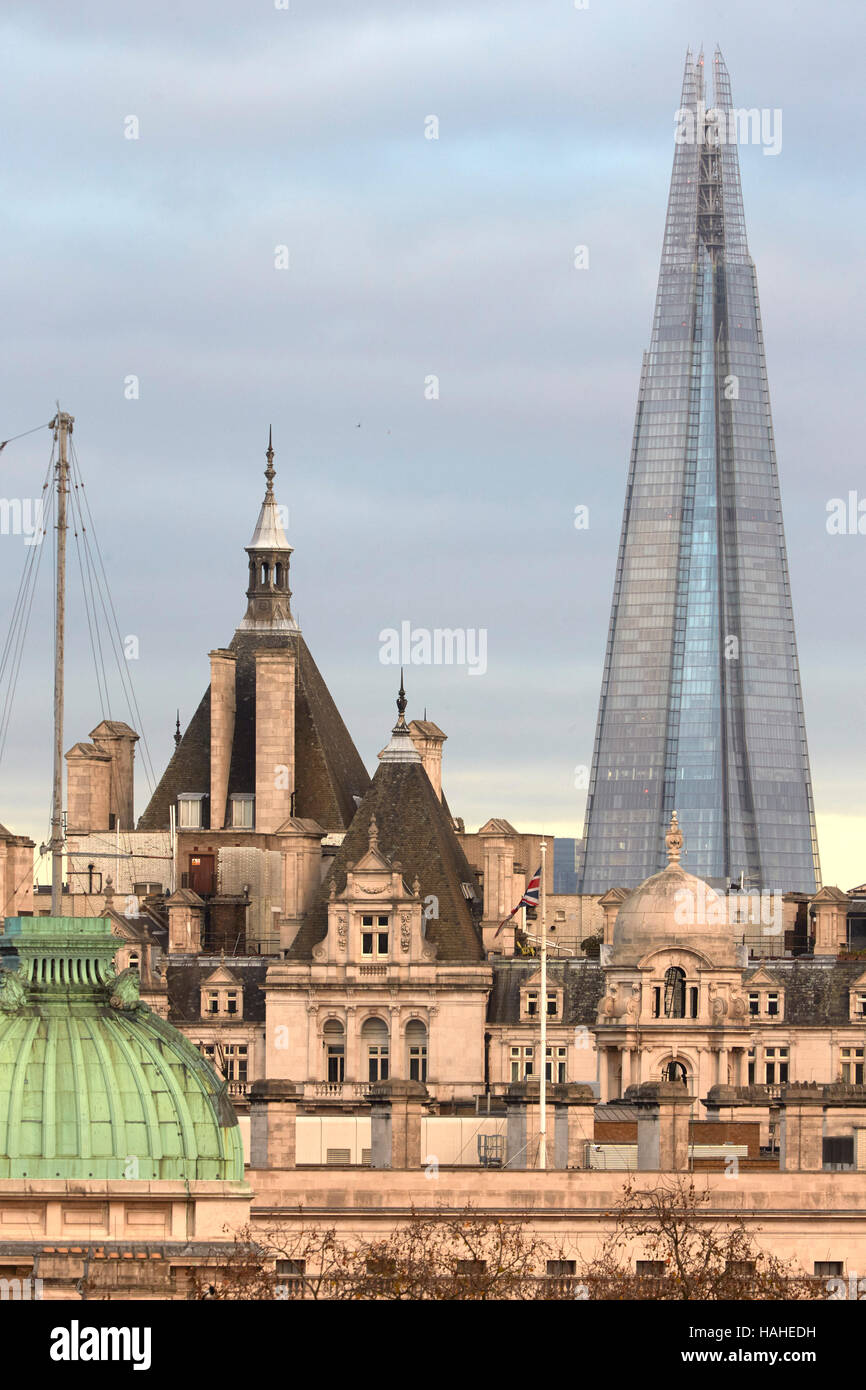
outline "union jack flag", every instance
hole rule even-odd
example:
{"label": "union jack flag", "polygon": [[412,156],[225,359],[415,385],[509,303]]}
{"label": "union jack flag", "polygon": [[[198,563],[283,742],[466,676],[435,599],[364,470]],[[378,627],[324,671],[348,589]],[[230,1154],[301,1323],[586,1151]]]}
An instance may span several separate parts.
{"label": "union jack flag", "polygon": [[537,908],[539,903],[541,872],[541,865],[531,878],[522,897],[517,905],[508,916],[498,926],[495,936],[498,936],[504,926],[518,912],[521,907]]}

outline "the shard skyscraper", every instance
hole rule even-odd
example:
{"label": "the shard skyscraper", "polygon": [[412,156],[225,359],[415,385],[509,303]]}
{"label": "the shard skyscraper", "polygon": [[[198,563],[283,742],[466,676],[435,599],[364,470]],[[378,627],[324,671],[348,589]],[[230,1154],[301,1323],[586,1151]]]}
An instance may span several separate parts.
{"label": "the shard skyscraper", "polygon": [[724,60],[715,50],[711,102],[702,58],[687,57],[651,342],[643,362],[589,789],[579,892],[600,894],[617,885],[632,888],[665,865],[664,835],[675,808],[685,836],[685,869],[718,885],[736,882],[753,889],[811,892],[821,885],[812,794],[756,276],[746,242],[737,150],[738,123]]}

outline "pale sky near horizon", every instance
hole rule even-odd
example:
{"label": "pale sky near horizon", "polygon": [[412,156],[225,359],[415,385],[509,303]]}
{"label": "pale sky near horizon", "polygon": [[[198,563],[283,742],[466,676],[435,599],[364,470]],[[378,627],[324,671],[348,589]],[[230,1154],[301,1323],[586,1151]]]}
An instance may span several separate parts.
{"label": "pale sky near horizon", "polygon": [[[446,732],[444,789],[470,829],[496,814],[525,829],[580,835],[585,798],[574,775],[591,757],[642,350],[648,346],[685,48],[722,46],[737,105],[782,111],[781,152],[740,147],[747,232],[758,272],[824,881],[849,888],[866,880],[865,713],[862,623],[866,535],[827,533],[827,503],[866,491],[863,462],[862,96],[858,64],[842,60],[866,38],[863,4],[843,0],[823,9],[749,0],[593,0],[581,11],[569,0],[307,0],[203,3],[31,5],[9,0],[2,15],[5,252],[0,269],[5,314],[0,439],[50,419],[56,399],[76,417],[75,440],[123,634],[136,636],[140,656],[129,664],[157,777],[170,757],[176,707],[185,727],[208,682],[208,650],[228,642],[245,606],[247,543],[261,502],[268,423],[273,423],[279,500],[289,507],[293,602],[314,657],[371,772],[393,722],[398,671],[379,660],[383,628],[464,628],[487,633],[487,673],[446,666],[408,667],[409,717],[427,712]],[[41,842],[48,834],[51,764],[51,554],[44,557],[0,778],[0,822]],[[66,748],[102,719],[72,548]],[[0,451],[0,499],[38,497],[51,446],[47,429]],[[0,535],[0,638],[2,642],[25,555],[21,536]],[[110,714],[136,724],[113,681]],[[589,247],[589,269],[574,270],[575,245]],[[575,506],[589,507],[589,529],[574,529]],[[150,795],[139,764],[136,812]],[[424,398],[428,377],[439,378],[439,399]],[[278,246],[288,247],[289,269],[274,267]],[[138,377],[138,400],[124,398],[128,377]]]}

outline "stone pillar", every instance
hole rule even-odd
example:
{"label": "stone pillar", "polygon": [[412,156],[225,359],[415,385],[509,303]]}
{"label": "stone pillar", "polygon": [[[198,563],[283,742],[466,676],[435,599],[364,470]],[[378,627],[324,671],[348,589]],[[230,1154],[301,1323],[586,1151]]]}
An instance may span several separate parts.
{"label": "stone pillar", "polygon": [[687,1170],[689,1165],[689,1125],[693,1098],[683,1082],[646,1082],[639,1086],[629,1087],[625,1095],[625,1101],[635,1105],[637,1112],[638,1150],[638,1168],[642,1171],[676,1172]]}
{"label": "stone pillar", "polygon": [[844,949],[847,942],[847,914],[849,903],[849,896],[837,887],[825,887],[812,899],[811,910],[814,914],[814,955],[836,956],[840,949]]}
{"label": "stone pillar", "polygon": [[447,737],[435,724],[429,721],[412,720],[408,727],[414,745],[421,758],[429,779],[438,798],[442,800],[442,761],[443,745]]}
{"label": "stone pillar", "polygon": [[824,1095],[822,1086],[812,1085],[789,1085],[783,1089],[780,1101],[781,1118],[780,1131],[780,1171],[808,1172],[821,1171],[823,1166]]}
{"label": "stone pillar", "polygon": [[537,1080],[510,1083],[504,1095],[506,1110],[506,1152],[505,1167],[514,1170],[534,1167],[538,1140],[538,1102],[539,1084]]}
{"label": "stone pillar", "polygon": [[292,794],[295,784],[294,750],[295,734],[295,654],[290,649],[258,649],[255,654],[256,685],[255,702],[256,720],[255,733],[255,827],[258,832],[273,833],[290,817]]}
{"label": "stone pillar", "polygon": [[[98,751],[109,756],[111,760],[109,795],[109,817],[114,816],[114,827],[121,829],[134,829],[134,746],[139,737],[135,731],[121,721],[102,721],[90,734]],[[111,828],[110,817],[106,824]]]}
{"label": "stone pillar", "polygon": [[172,894],[167,900],[169,922],[168,953],[187,953],[198,954],[201,950],[201,937],[205,906],[204,901],[190,889],[181,889]]}
{"label": "stone pillar", "polygon": [[210,694],[210,828],[219,830],[226,825],[226,818],[229,774],[235,725],[236,703],[236,654],[224,649],[217,649],[209,652],[211,673]]}
{"label": "stone pillar", "polygon": [[262,1079],[253,1082],[249,1092],[250,1110],[250,1149],[251,1167],[255,1169],[283,1169],[296,1167],[296,1122],[298,1101],[302,1098],[297,1088],[290,1080]]}
{"label": "stone pillar", "polygon": [[370,1086],[371,1112],[371,1168],[416,1170],[422,1166],[421,1137],[421,1123],[425,1102],[430,1098],[426,1086],[419,1082],[391,1079]]}
{"label": "stone pillar", "polygon": [[565,1083],[549,1088],[553,1091],[554,1129],[554,1156],[556,1169],[582,1169],[588,1167],[586,1156],[586,1144],[594,1141],[594,1113],[596,1098],[591,1086],[579,1083]]}
{"label": "stone pillar", "polygon": [[34,913],[33,888],[34,870],[33,853],[35,846],[33,841],[23,836],[5,835],[0,826],[0,924],[4,916],[17,916]]}
{"label": "stone pillar", "polygon": [[112,761],[111,756],[91,744],[77,743],[64,755],[67,766],[67,816],[68,834],[108,831],[111,787]]}
{"label": "stone pillar", "polygon": [[483,907],[482,934],[485,949],[513,955],[515,930],[519,922],[519,914],[515,914],[496,936],[500,922],[507,918],[518,899],[514,897],[514,852],[512,840],[504,836],[484,834],[480,836],[483,856]]}

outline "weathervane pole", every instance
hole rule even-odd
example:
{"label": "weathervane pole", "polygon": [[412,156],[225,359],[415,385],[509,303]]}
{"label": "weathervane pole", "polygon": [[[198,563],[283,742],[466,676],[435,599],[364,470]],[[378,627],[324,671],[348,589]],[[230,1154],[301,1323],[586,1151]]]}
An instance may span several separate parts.
{"label": "weathervane pole", "polygon": [[57,491],[56,593],[55,624],[54,719],[54,749],[51,833],[52,875],[51,913],[54,918],[62,915],[63,866],[63,748],[65,599],[68,474],[67,443],[74,421],[71,415],[60,411],[58,402],[58,411],[50,426],[59,445],[55,472]]}
{"label": "weathervane pole", "polygon": [[539,1132],[539,1168],[544,1170],[547,1166],[547,967],[546,881],[546,839],[542,837],[541,846],[541,978],[540,995],[541,1017],[541,1038]]}

